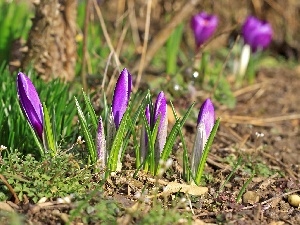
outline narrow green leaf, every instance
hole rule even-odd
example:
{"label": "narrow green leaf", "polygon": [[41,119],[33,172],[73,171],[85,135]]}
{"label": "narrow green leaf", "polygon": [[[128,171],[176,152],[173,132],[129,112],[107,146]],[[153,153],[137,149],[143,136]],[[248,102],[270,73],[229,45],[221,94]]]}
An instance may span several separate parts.
{"label": "narrow green leaf", "polygon": [[119,156],[120,154],[120,161],[122,161],[121,157],[122,151],[122,147],[124,139],[125,133],[127,131],[128,127],[129,113],[129,111],[128,108],[124,114],[119,127],[118,129],[112,145],[109,157],[108,163],[108,167],[111,172],[114,171],[116,171],[118,163]]}
{"label": "narrow green leaf", "polygon": [[160,153],[158,148],[157,150],[156,143],[157,137],[159,125],[160,119],[160,117],[159,116],[150,134],[150,140],[149,138],[150,146],[150,153],[151,157],[150,158],[150,170],[152,175],[155,175],[158,167],[160,158]]}
{"label": "narrow green leaf", "polygon": [[181,120],[177,120],[173,126],[170,133],[167,138],[166,143],[164,147],[163,151],[161,155],[161,159],[164,161],[166,161],[169,157],[171,153],[172,149],[173,146],[177,135],[179,131],[182,127],[186,121],[195,103],[193,103],[189,108],[182,119]]}
{"label": "narrow green leaf", "polygon": [[[182,129],[179,129],[179,133],[183,149],[183,174],[184,180],[185,178],[187,182],[190,182],[190,176],[191,172],[189,164],[189,160],[187,148],[185,141],[184,136],[182,132]],[[176,111],[172,102],[170,102],[172,110],[174,116],[176,121],[178,121],[180,120],[177,115]]]}
{"label": "narrow green leaf", "polygon": [[245,191],[248,186],[252,180],[255,175],[255,174],[254,172],[251,176],[245,183],[242,187],[239,193],[238,194],[236,201],[237,202],[238,202],[242,199],[241,198]]}
{"label": "narrow green leaf", "polygon": [[52,129],[52,125],[51,125],[49,113],[47,108],[45,104],[45,102],[41,103],[43,104],[44,120],[44,126],[43,137],[45,146],[47,150],[49,150],[51,156],[53,157],[55,156],[57,152],[56,145],[53,134]]}
{"label": "narrow green leaf", "polygon": [[199,185],[202,177],[206,162],[208,155],[210,149],[217,131],[219,126],[220,120],[220,118],[218,118],[215,123],[208,139],[204,149],[203,152],[200,162],[198,167],[197,172],[195,176],[195,180],[194,180],[197,185]]}
{"label": "narrow green leaf", "polygon": [[145,113],[140,114],[142,115],[143,124],[145,127],[146,133],[148,140],[148,151],[146,155],[145,156],[144,162],[141,163],[144,163],[144,167],[145,171],[148,171],[148,169],[151,164],[150,158],[152,157],[152,154],[154,154],[154,147],[155,146],[151,145],[150,139],[151,141],[151,129],[149,123],[148,125],[148,121],[145,115]]}
{"label": "narrow green leaf", "polygon": [[173,32],[169,38],[167,42],[167,58],[166,63],[167,67],[167,73],[170,74],[175,74],[177,70],[177,59],[179,51],[179,49],[182,37],[184,25],[182,24],[181,24],[175,28]]}
{"label": "narrow green leaf", "polygon": [[86,106],[89,114],[91,118],[92,122],[94,128],[97,129],[97,123],[98,125],[97,118],[97,117],[94,109],[89,98],[83,90],[83,95]]}
{"label": "narrow green leaf", "polygon": [[[135,132],[135,124],[136,124],[141,112],[145,109],[146,106],[148,101],[147,96],[151,94],[147,93],[146,94],[143,98],[136,111],[133,115],[134,116],[130,117],[129,124],[130,125],[129,128],[131,128],[127,131],[126,136],[123,143],[123,149],[122,158],[123,156],[126,148],[127,148],[129,140],[130,140],[130,135],[133,134],[134,142],[136,142],[136,137],[138,137],[134,134]],[[129,104],[129,111],[131,112],[133,108],[133,102]],[[136,152],[136,157],[138,158],[137,155],[139,155],[139,150],[137,147]],[[138,162],[140,159],[137,159],[136,163],[140,163]]]}
{"label": "narrow green leaf", "polygon": [[[33,136],[36,144],[39,150],[41,157],[44,157],[45,153],[45,151],[44,147],[43,147],[40,139],[34,130],[31,126],[29,122],[27,121]],[[14,142],[14,139],[13,140]]]}
{"label": "narrow green leaf", "polygon": [[[37,135],[35,131],[32,127],[28,120],[26,118],[26,121],[28,124],[31,131],[32,135],[40,153],[41,157],[44,157],[45,153],[45,150],[38,135]],[[24,115],[22,111],[22,109],[20,105],[21,104],[18,104],[19,108],[20,115],[21,114],[24,118]],[[11,141],[11,142],[15,141],[13,137],[10,137]],[[24,121],[23,119],[22,123]],[[9,132],[12,133],[14,132]]]}
{"label": "narrow green leaf", "polygon": [[84,138],[87,144],[87,146],[89,153],[90,159],[92,164],[96,162],[96,151],[95,144],[93,140],[92,135],[88,129],[88,126],[85,117],[81,108],[76,98],[77,97],[74,97],[78,113],[80,125],[82,129]]}
{"label": "narrow green leaf", "polygon": [[238,168],[241,163],[242,159],[242,158],[240,155],[239,157],[231,172],[226,178],[225,180],[220,187],[218,192],[217,192],[216,196],[217,198],[219,194],[223,189],[226,184],[230,179]]}

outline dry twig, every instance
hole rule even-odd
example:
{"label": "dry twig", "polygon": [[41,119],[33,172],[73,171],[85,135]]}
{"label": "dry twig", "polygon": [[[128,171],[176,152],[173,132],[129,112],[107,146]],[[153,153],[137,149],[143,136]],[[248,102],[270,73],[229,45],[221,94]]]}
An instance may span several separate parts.
{"label": "dry twig", "polygon": [[0,173],[0,178],[2,181],[6,186],[9,190],[13,196],[14,198],[14,202],[15,204],[19,204],[20,202],[20,201],[17,195],[12,187],[7,181],[5,177],[1,174]]}

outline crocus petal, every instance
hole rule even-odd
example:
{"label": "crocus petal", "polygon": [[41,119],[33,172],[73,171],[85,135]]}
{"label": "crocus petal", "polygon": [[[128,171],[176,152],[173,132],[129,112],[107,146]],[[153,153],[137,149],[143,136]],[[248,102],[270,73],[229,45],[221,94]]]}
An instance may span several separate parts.
{"label": "crocus petal", "polygon": [[267,22],[266,21],[262,21],[252,16],[249,16],[245,21],[242,27],[242,33],[245,43],[246,43],[250,45],[253,52],[257,51],[259,49],[263,49],[267,48],[270,43],[272,39],[272,35],[273,33],[271,25]]}
{"label": "crocus petal", "polygon": [[38,94],[34,86],[31,81],[27,76],[20,72],[19,71],[17,78],[17,85],[18,97],[22,108],[28,120],[32,127],[40,138],[42,141],[43,127],[43,112],[42,105],[39,98]]}
{"label": "crocus petal", "polygon": [[154,112],[154,123],[156,123],[157,119],[160,118],[160,121],[158,129],[157,138],[157,144],[160,155],[163,150],[166,141],[167,133],[167,127],[168,123],[167,114],[167,106],[166,99],[163,92],[160,92],[155,103]]}
{"label": "crocus petal", "polygon": [[195,174],[197,169],[199,165],[202,155],[204,149],[208,138],[211,132],[215,122],[215,115],[214,108],[213,104],[210,99],[206,99],[203,103],[200,109],[197,122],[197,130],[194,144],[192,157],[191,166],[192,171],[195,176]]}
{"label": "crocus petal", "polygon": [[116,127],[117,129],[119,126],[122,118],[127,108],[130,97],[131,90],[132,86],[132,81],[131,76],[127,69],[125,68],[124,68],[119,77],[117,81],[116,86],[114,92],[112,104],[112,110]]}
{"label": "crocus petal", "polygon": [[149,125],[150,125],[150,108],[148,104],[145,110],[145,115]]}
{"label": "crocus petal", "polygon": [[245,44],[242,49],[242,51],[240,59],[239,70],[239,75],[243,77],[246,72],[250,58],[251,52],[251,46],[247,44]]}
{"label": "crocus petal", "polygon": [[210,99],[206,99],[203,103],[200,109],[198,117],[197,124],[201,124],[200,123],[204,125],[205,133],[206,138],[208,138],[214,125],[215,121],[215,116],[214,107],[212,102]]}
{"label": "crocus petal", "polygon": [[102,120],[102,119],[101,115],[98,122],[97,134],[96,137],[96,141],[97,153],[98,161],[101,162],[101,166],[104,167],[106,164],[106,142],[105,137],[104,128]]}
{"label": "crocus petal", "polygon": [[116,134],[116,127],[114,121],[114,119],[112,111],[111,111],[108,118],[107,123],[107,131],[106,148],[108,152],[110,152],[112,145],[114,139]]}
{"label": "crocus petal", "polygon": [[199,123],[197,126],[196,136],[195,139],[192,153],[191,170],[194,176],[196,174],[203,152],[207,139],[207,138],[204,125],[203,123]]}
{"label": "crocus petal", "polygon": [[205,12],[202,12],[192,17],[191,22],[191,27],[194,33],[195,40],[197,47],[199,47],[213,35],[218,25],[218,18],[214,15],[210,15]]}

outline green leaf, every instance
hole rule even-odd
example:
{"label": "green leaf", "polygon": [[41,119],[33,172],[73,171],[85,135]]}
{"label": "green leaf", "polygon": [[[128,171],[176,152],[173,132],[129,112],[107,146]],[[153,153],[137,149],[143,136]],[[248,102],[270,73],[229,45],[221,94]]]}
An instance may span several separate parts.
{"label": "green leaf", "polygon": [[187,119],[195,103],[193,103],[189,108],[182,119],[181,120],[177,120],[172,128],[170,133],[167,138],[166,143],[164,147],[163,151],[161,155],[161,159],[164,161],[166,161],[169,157],[171,153],[173,145],[174,145],[176,137],[179,131],[182,127]]}
{"label": "green leaf", "polygon": [[255,174],[254,172],[251,176],[245,183],[242,187],[238,194],[237,199],[236,197],[236,202],[239,202],[241,200],[242,196],[244,193],[246,189],[252,180],[255,175]]}
{"label": "green leaf", "polygon": [[[138,103],[138,107],[136,111],[133,115],[134,116],[130,117],[128,122],[129,124],[129,128],[126,134],[126,136],[123,143],[123,147],[122,158],[127,147],[130,139],[130,135],[132,135],[134,140],[133,140],[136,144],[137,142],[137,136],[135,130],[135,124],[136,124],[140,114],[145,108],[148,103],[149,105],[149,97],[150,93],[148,91],[143,98],[141,102],[136,103],[138,96],[135,95],[133,100],[129,105],[129,111],[132,112],[132,110]],[[136,164],[138,168],[140,164],[140,154],[139,149],[135,143],[136,148],[135,150],[136,158]],[[140,93],[136,94],[139,95],[139,94]]]}
{"label": "green leaf", "polygon": [[203,152],[195,177],[195,182],[198,186],[200,183],[201,179],[204,169],[208,155],[210,149],[217,131],[219,126],[220,120],[220,118],[219,117],[216,121],[210,134],[204,149]]}
{"label": "green leaf", "polygon": [[97,115],[96,117],[95,111],[91,103],[89,97],[85,94],[87,93],[83,92],[83,95],[85,103],[87,107],[88,112],[91,118],[92,122],[94,128],[97,129],[98,124],[97,119]]}
{"label": "green leaf", "polygon": [[169,38],[167,42],[167,53],[166,70],[168,74],[175,74],[177,70],[177,58],[181,41],[183,32],[184,25],[183,23],[178,26],[175,29]]}
{"label": "green leaf", "polygon": [[158,131],[160,120],[161,117],[159,116],[155,124],[154,125],[153,129],[151,133],[151,137],[150,139],[151,145],[153,149],[153,152],[151,152],[151,156],[153,156],[149,158],[151,159],[150,166],[150,170],[153,175],[156,173],[156,169],[158,166],[160,158],[160,154],[159,149],[156,149],[156,142]]}
{"label": "green leaf", "polygon": [[85,117],[81,108],[76,98],[77,97],[74,97],[78,113],[80,125],[83,132],[83,135],[85,140],[87,144],[87,147],[89,152],[90,160],[92,164],[96,162],[96,151],[95,144],[93,140],[92,135],[88,129],[88,126]]}
{"label": "green leaf", "polygon": [[[115,171],[116,171],[118,163],[119,155],[122,155],[122,146],[124,141],[125,133],[126,132],[128,128],[129,112],[128,107],[126,111],[124,114],[119,127],[115,136],[111,149],[108,162],[108,167],[110,171],[110,172]],[[123,159],[120,159],[120,163],[122,160]]]}
{"label": "green leaf", "polygon": [[57,151],[56,146],[56,142],[55,142],[52,130],[52,125],[51,125],[49,113],[47,108],[44,102],[41,104],[43,104],[44,120],[44,127],[43,136],[45,148],[50,151],[50,154],[52,157],[56,155]]}
{"label": "green leaf", "polygon": [[[179,133],[183,149],[183,174],[184,180],[185,178],[187,182],[190,182],[190,176],[191,172],[189,164],[189,160],[187,147],[185,142],[183,132],[182,134],[182,129],[179,129]],[[170,102],[172,110],[174,116],[176,121],[178,121],[180,120],[177,115],[176,111],[172,102]]]}
{"label": "green leaf", "polygon": [[[26,120],[28,125],[29,125],[29,127],[35,142],[39,150],[41,157],[43,157],[45,153],[45,150],[43,146],[42,145],[41,141],[39,137],[35,131],[32,127],[28,120]],[[20,105],[21,104],[18,104],[20,113],[23,115],[22,109]],[[11,140],[12,139],[11,141],[14,141],[14,138],[10,136]],[[24,122],[23,120],[22,122]]]}
{"label": "green leaf", "polygon": [[242,159],[242,158],[243,157],[239,156],[237,161],[234,166],[231,172],[226,178],[225,180],[220,187],[216,195],[217,198],[219,194],[223,189],[226,184],[230,179],[238,168],[241,163]]}

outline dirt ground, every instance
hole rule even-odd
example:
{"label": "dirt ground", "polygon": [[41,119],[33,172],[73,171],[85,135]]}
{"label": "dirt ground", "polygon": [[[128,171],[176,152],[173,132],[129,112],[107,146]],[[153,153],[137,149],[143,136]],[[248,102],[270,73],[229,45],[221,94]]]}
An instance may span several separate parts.
{"label": "dirt ground", "polygon": [[[188,207],[178,210],[193,212],[193,224],[300,224],[300,212],[299,208],[292,206],[288,203],[288,195],[300,192],[300,98],[300,75],[295,70],[283,69],[262,69],[258,74],[258,79],[255,84],[241,88],[235,92],[237,99],[237,107],[233,110],[229,110],[216,105],[216,113],[221,119],[221,124],[211,151],[209,155],[206,172],[212,178],[207,181],[208,192],[200,197],[191,197]],[[155,179],[143,173],[136,179],[130,178],[133,174],[131,166],[134,159],[126,155],[124,165],[129,169],[112,177],[106,182],[104,196],[116,200],[125,212],[118,218],[119,224],[132,224],[132,221],[127,223],[128,217],[127,210],[135,206],[136,202],[135,193],[142,190],[145,185],[151,189],[154,185]],[[70,210],[76,207],[76,204],[57,204],[49,202],[42,206],[33,205],[28,202],[22,206],[15,206],[17,210],[25,215],[28,224],[65,224]],[[174,158],[172,177],[166,176],[159,180],[160,187],[167,185],[169,181],[183,182],[180,175],[182,169],[178,159]],[[243,185],[252,175],[246,168],[255,168],[255,174],[246,189],[246,193],[250,193],[252,197],[244,198],[237,203],[236,198]],[[240,166],[224,186],[222,191],[219,191],[226,178],[231,173],[239,155],[243,160]],[[191,147],[194,136],[194,129],[186,127],[187,144]],[[150,208],[146,207],[141,209],[146,214]],[[168,205],[165,198],[159,204]],[[172,202],[171,194],[166,200]],[[81,224],[81,220],[72,224]],[[180,146],[176,152],[180,154]]]}

